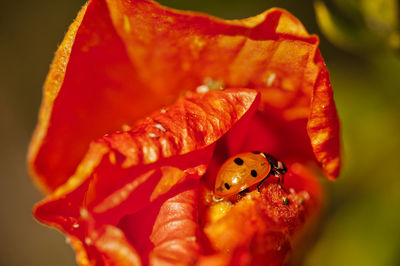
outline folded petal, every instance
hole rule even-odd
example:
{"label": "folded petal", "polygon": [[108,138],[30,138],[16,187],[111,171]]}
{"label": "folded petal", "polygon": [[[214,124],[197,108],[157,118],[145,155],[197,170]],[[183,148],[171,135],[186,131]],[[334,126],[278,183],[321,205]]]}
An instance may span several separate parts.
{"label": "folded petal", "polygon": [[262,93],[262,108],[276,109],[288,119],[308,117],[312,91],[322,65],[313,61],[317,50],[318,40],[316,36],[310,36],[298,20],[284,10],[272,9],[250,19],[226,21],[195,12],[184,12],[166,8],[148,0],[92,0],[82,10],[67,34],[55,57],[44,88],[44,96],[38,125],[29,151],[29,161],[32,172],[43,189],[52,191],[62,184],[73,174],[92,140],[120,129],[126,124],[131,124],[148,113],[174,100],[181,91],[193,90],[209,78],[222,84],[226,87],[237,87],[258,88]]}
{"label": "folded petal", "polygon": [[[205,77],[210,77],[228,87],[238,87],[255,88],[261,91],[262,100],[259,109],[268,116],[262,120],[263,127],[270,127],[273,122],[280,121],[280,131],[275,134],[287,134],[282,140],[268,143],[287,143],[291,150],[300,151],[289,154],[305,161],[314,159],[313,151],[328,178],[336,178],[339,172],[339,133],[337,129],[338,121],[328,74],[326,67],[318,50],[319,40],[317,36],[309,35],[299,21],[284,10],[271,9],[253,18],[240,21],[225,21],[200,14],[169,9],[150,1],[135,1],[128,4],[123,0],[107,0],[110,11],[111,19],[134,65],[147,65],[139,74],[142,80],[160,94],[173,91],[183,87],[189,90],[197,87]],[[317,137],[315,131],[309,130],[307,135],[306,125],[312,125],[321,103],[314,99],[325,97],[329,105],[329,120],[323,127],[331,133],[327,139],[331,145],[318,145],[316,139],[321,138],[322,134]],[[320,84],[321,75],[325,75],[325,85]],[[257,141],[261,138],[249,138]],[[313,140],[310,145],[309,138]],[[322,154],[328,154],[325,158]]]}
{"label": "folded petal", "polygon": [[[103,229],[98,231],[99,238],[94,240],[93,245],[99,250],[104,261],[104,265],[112,265],[116,266],[131,265],[141,266],[141,261],[140,257],[134,248],[130,244],[126,238],[121,230],[112,226],[105,226]],[[99,262],[91,262],[95,265]]]}
{"label": "folded petal", "polygon": [[198,189],[193,189],[181,193],[167,200],[161,207],[156,220],[154,224],[152,232],[150,236],[150,241],[154,244],[154,248],[151,253],[149,259],[151,265],[191,265],[196,261],[201,249],[199,242],[198,207]]}
{"label": "folded petal", "polygon": [[[321,164],[325,174],[330,180],[334,180],[338,177],[340,169],[340,127],[339,120],[334,101],[329,75],[326,68],[322,68],[318,76],[314,89],[312,99],[312,106],[307,125],[307,129],[316,158]],[[323,62],[322,57],[318,53],[317,60]]]}
{"label": "folded petal", "polygon": [[[112,265],[137,264],[230,264],[273,265],[283,263],[305,221],[319,212],[322,195],[319,185],[302,165],[316,158],[328,178],[335,179],[339,172],[339,126],[327,69],[318,50],[318,37],[308,34],[299,21],[284,10],[272,9],[250,19],[226,21],[198,13],[173,10],[148,0],[92,0],[84,7],[71,27],[55,58],[46,83],[39,124],[30,148],[29,163],[40,185],[53,193],[35,207],[34,214],[42,222],[60,229],[70,237],[81,264]],[[282,159],[288,167],[283,189],[268,178],[259,192],[253,191],[243,198],[233,201],[214,202],[211,198],[216,171],[226,158],[239,151],[262,150]],[[145,115],[164,106],[160,110],[141,120]],[[218,90],[225,87],[250,89],[234,89]],[[168,107],[179,96],[183,96]]]}
{"label": "folded petal", "polygon": [[[222,137],[242,120],[247,120],[255,113],[259,100],[259,94],[254,90],[244,89],[228,90],[221,91],[211,91],[207,93],[189,93],[186,97],[179,100],[173,105],[159,111],[139,122],[128,131],[111,134],[95,141],[73,177],[50,196],[35,207],[34,215],[42,222],[60,229],[72,237],[80,240],[87,253],[88,260],[97,259],[103,254],[99,247],[94,245],[106,225],[124,227],[127,217],[140,214],[140,219],[132,219],[136,223],[145,223],[130,228],[140,228],[139,236],[144,233],[147,223],[145,217],[157,224],[168,226],[167,215],[173,213],[169,207],[172,203],[168,200],[184,191],[196,189],[199,178],[203,175],[212,157],[216,141]],[[162,238],[162,231],[154,229],[152,240],[145,252],[149,253],[151,245],[159,246],[151,255],[154,260],[163,259],[166,248],[163,243],[168,240]],[[171,239],[176,245],[191,244],[193,235],[188,233],[183,239]],[[140,248],[147,247],[143,243],[149,240],[150,233],[144,237],[138,237],[135,241],[141,241],[141,247],[137,247],[142,255]],[[104,243],[101,247],[110,252],[109,256],[122,256]],[[167,208],[163,215],[150,211],[155,206]],[[117,244],[126,241],[118,237]],[[133,259],[135,255],[129,255],[129,259]],[[193,210],[198,209],[191,203]]]}

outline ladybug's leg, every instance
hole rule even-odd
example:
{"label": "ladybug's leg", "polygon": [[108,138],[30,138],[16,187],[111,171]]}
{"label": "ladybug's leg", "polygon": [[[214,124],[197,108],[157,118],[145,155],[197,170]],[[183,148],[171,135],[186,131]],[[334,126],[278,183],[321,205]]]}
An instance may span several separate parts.
{"label": "ladybug's leg", "polygon": [[260,191],[260,187],[265,180],[269,177],[269,174],[262,180],[261,181],[257,186],[257,189],[259,193]]}
{"label": "ladybug's leg", "polygon": [[281,188],[283,190],[286,192],[285,188],[282,186],[284,182],[284,175],[277,170],[272,170],[271,173],[275,175],[274,176],[278,178],[278,184]]}
{"label": "ladybug's leg", "polygon": [[239,191],[238,197],[239,199],[244,197],[249,191],[249,188],[248,188],[244,190],[240,192]]}
{"label": "ladybug's leg", "polygon": [[274,169],[274,170],[271,171],[274,176],[278,178],[278,184],[281,185],[284,183],[284,179],[283,175],[281,175],[279,171]]}

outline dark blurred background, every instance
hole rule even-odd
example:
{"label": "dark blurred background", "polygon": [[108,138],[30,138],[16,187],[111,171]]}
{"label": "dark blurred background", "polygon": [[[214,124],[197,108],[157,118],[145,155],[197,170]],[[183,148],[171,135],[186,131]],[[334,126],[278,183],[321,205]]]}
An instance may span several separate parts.
{"label": "dark blurred background", "polygon": [[[160,2],[168,6],[181,9],[201,11],[217,16],[230,19],[244,18],[255,15],[273,6],[286,8],[301,20],[309,32],[318,34],[321,39],[321,51],[329,68],[337,106],[342,124],[343,151],[344,159],[342,175],[335,184],[322,180],[328,192],[322,227],[318,228],[319,235],[314,246],[307,255],[303,265],[400,265],[400,155],[400,62],[397,0],[333,0],[324,2],[307,0],[255,0],[245,1],[237,0],[203,1],[165,0]],[[2,214],[0,224],[0,265],[75,265],[74,254],[62,234],[38,224],[31,215],[32,205],[43,197],[33,185],[26,171],[26,150],[37,119],[37,115],[41,99],[42,87],[53,56],[65,33],[84,1],[80,0],[38,0],[34,1],[20,0],[16,1],[0,1],[0,34],[0,174],[0,209]]]}

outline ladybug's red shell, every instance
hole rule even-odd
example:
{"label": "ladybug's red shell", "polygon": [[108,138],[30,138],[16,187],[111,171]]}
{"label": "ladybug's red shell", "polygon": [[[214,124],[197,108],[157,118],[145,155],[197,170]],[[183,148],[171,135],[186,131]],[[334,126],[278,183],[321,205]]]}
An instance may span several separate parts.
{"label": "ladybug's red shell", "polygon": [[271,165],[263,153],[256,153],[249,152],[238,154],[228,159],[221,167],[217,175],[214,192],[217,197],[225,197],[236,194],[253,185],[260,182],[269,175],[271,169]]}

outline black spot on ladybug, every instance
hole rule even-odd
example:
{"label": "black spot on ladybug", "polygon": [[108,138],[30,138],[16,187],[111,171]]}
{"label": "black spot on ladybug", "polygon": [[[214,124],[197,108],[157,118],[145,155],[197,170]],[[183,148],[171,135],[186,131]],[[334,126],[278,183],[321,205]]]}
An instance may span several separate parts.
{"label": "black spot on ladybug", "polygon": [[237,165],[243,165],[244,162],[241,158],[237,157],[239,158],[235,158],[234,161]]}
{"label": "black spot on ladybug", "polygon": [[255,170],[251,170],[251,176],[256,177],[257,177],[257,171]]}
{"label": "black spot on ladybug", "polygon": [[227,183],[224,184],[225,188],[229,190],[230,189],[230,185]]}

